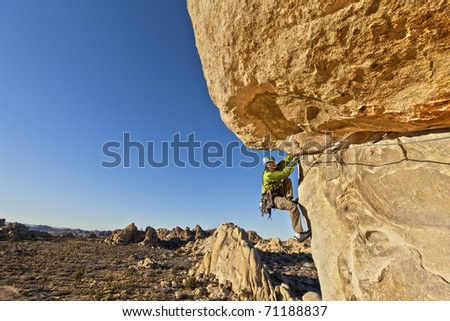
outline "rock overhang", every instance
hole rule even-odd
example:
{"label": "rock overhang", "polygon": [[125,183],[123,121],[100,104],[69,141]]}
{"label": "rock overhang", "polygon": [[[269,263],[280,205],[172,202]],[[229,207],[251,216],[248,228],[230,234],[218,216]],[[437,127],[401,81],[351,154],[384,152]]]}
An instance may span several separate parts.
{"label": "rock overhang", "polygon": [[188,6],[193,23],[197,45],[211,98],[220,110],[223,121],[248,147],[259,149],[302,149],[311,144],[327,145],[330,141],[349,140],[355,143],[362,143],[374,140],[389,132],[404,134],[450,128],[450,53],[448,46],[450,41],[448,4],[444,1],[393,1],[388,3],[346,0],[323,4],[301,1],[280,3],[270,2],[201,2],[190,0]]}

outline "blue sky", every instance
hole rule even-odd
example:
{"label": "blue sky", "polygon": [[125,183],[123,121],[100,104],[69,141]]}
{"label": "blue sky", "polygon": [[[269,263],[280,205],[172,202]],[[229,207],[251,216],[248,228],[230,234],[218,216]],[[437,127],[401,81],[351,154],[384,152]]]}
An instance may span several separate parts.
{"label": "blue sky", "polygon": [[[132,141],[153,142],[156,151],[155,160],[159,159],[162,142],[171,141],[176,134],[185,142],[192,133],[202,146],[211,141],[219,142],[223,146],[239,140],[222,122],[218,110],[209,98],[185,2],[180,0],[157,1],[93,0],[62,1],[56,0],[0,1],[0,2],[0,148],[2,156],[0,171],[0,216],[10,221],[66,227],[101,230],[122,228],[133,221],[142,230],[147,226],[173,228],[200,225],[204,228],[214,228],[224,222],[233,222],[246,229],[256,230],[262,236],[288,238],[293,235],[287,211],[275,211],[272,222],[262,218],[258,211],[262,165],[252,168],[241,168],[238,162],[250,160],[235,149],[233,153],[233,167],[209,168],[205,166],[178,168],[172,161],[173,155],[169,153],[169,166],[162,168],[138,167],[137,148],[131,149],[131,167],[103,168],[101,164],[112,159],[102,153],[103,144],[112,141],[123,142],[123,133],[130,133]],[[201,147],[195,150],[196,161],[204,155]],[[179,158],[188,160],[184,150]]]}

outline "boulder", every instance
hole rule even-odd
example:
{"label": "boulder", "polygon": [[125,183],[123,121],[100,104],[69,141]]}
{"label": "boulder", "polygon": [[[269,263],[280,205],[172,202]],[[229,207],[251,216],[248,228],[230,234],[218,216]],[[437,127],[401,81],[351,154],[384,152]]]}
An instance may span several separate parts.
{"label": "boulder", "polygon": [[320,295],[315,292],[311,292],[311,291],[306,293],[302,296],[302,300],[305,301],[321,301],[321,299]]}
{"label": "boulder", "polygon": [[152,247],[153,246],[157,246],[159,245],[159,241],[156,230],[153,227],[149,226],[146,229],[145,233],[145,237],[143,241],[139,244],[142,246]]}
{"label": "boulder", "polygon": [[258,235],[256,231],[250,230],[247,231],[248,239],[250,242],[255,244],[263,240],[263,238]]}
{"label": "boulder", "polygon": [[169,232],[166,237],[169,239],[189,240],[191,239],[193,235],[191,232],[189,227],[185,228],[187,229],[182,229],[181,227],[177,226]]}
{"label": "boulder", "polygon": [[106,242],[116,244],[123,244],[138,243],[144,240],[145,236],[145,232],[138,230],[134,223],[132,223],[123,229],[114,231],[111,236],[107,239],[106,238]]}
{"label": "boulder", "polygon": [[149,258],[145,258],[144,260],[139,261],[137,265],[139,266],[137,267],[147,268],[151,268],[155,266],[155,262]]}
{"label": "boulder", "polygon": [[245,300],[250,294],[252,299],[257,300],[291,300],[292,296],[286,286],[274,286],[271,281],[270,276],[263,266],[258,252],[249,241],[247,234],[244,230],[231,223],[225,223],[220,226],[210,238],[206,240],[205,253],[204,258],[197,270],[197,274],[203,275],[213,274],[218,280],[220,284],[231,284],[232,291]]}
{"label": "boulder", "polygon": [[201,226],[200,225],[196,225],[192,230],[193,233],[195,233],[194,236],[195,239],[201,239],[209,237],[212,234],[208,231],[203,230]]}
{"label": "boulder", "polygon": [[37,231],[33,231],[29,229],[29,227],[24,224],[16,222],[12,222],[14,223],[9,223],[0,227],[0,239],[7,239],[26,240],[38,238],[52,238],[52,235],[46,232]]}

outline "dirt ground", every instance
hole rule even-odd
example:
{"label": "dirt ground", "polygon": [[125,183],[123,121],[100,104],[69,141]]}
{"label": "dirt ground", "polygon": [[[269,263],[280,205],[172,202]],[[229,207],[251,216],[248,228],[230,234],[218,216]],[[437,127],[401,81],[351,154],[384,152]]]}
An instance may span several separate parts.
{"label": "dirt ground", "polygon": [[[135,300],[152,301],[195,300],[236,300],[230,289],[220,289],[222,296],[216,297],[211,296],[212,289],[222,287],[211,277],[200,282],[188,274],[189,269],[203,259],[203,253],[196,253],[187,245],[176,248],[146,248],[136,244],[120,245],[108,244],[98,239],[76,238],[69,239],[58,238],[51,240],[9,241],[0,241],[0,300],[96,300]],[[320,292],[315,268],[310,255],[301,253],[296,254],[260,252],[264,264],[273,279],[288,282],[295,295],[299,298],[308,291]]]}

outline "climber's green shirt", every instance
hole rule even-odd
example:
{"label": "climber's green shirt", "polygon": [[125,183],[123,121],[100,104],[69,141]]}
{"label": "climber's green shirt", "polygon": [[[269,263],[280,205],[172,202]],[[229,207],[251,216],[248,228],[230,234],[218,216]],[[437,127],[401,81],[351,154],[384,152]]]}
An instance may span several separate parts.
{"label": "climber's green shirt", "polygon": [[288,177],[294,170],[295,163],[291,163],[293,156],[288,154],[285,158],[278,163],[276,169],[272,171],[266,168],[263,174],[262,185],[262,196],[269,190],[274,191],[280,186],[282,180]]}

